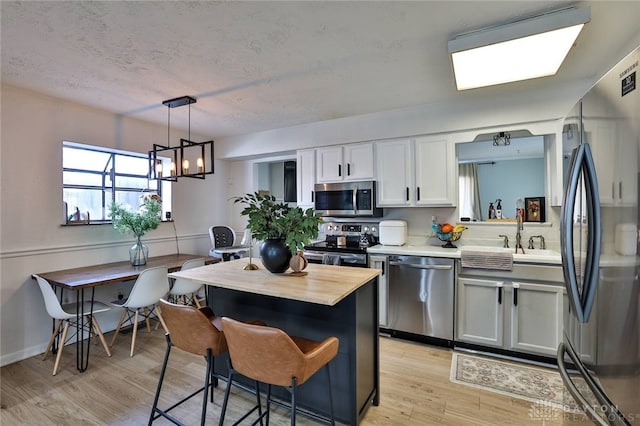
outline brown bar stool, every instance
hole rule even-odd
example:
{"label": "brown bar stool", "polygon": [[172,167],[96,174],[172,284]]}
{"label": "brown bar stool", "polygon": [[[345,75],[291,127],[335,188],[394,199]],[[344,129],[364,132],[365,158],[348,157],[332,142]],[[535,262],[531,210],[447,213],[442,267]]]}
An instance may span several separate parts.
{"label": "brown bar stool", "polygon": [[338,353],[339,340],[335,337],[330,337],[321,342],[290,336],[283,331],[277,328],[240,322],[223,316],[222,323],[228,346],[230,360],[228,381],[220,417],[219,426],[223,424],[233,376],[238,373],[246,377],[268,385],[266,410],[263,414],[260,407],[259,386],[256,382],[257,405],[233,425],[236,425],[257,408],[260,416],[253,424],[262,423],[262,416],[266,417],[268,426],[271,397],[271,385],[284,387],[291,393],[291,425],[295,425],[296,417],[296,391],[298,386],[303,384],[321,368],[325,366],[328,387],[330,418],[323,417],[309,413],[305,413],[316,419],[334,425],[335,423],[331,387],[329,363]]}
{"label": "brown bar stool", "polygon": [[[171,410],[204,390],[201,418],[201,425],[205,424],[206,411],[209,388],[217,386],[217,377],[214,373],[214,357],[227,351],[227,344],[221,326],[221,318],[214,315],[209,307],[196,308],[192,306],[173,304],[160,298],[160,305],[165,323],[168,331],[166,335],[167,347],[149,420],[149,425],[159,417],[163,417],[175,424],[181,425],[182,423],[167,413]],[[189,395],[183,399],[164,410],[157,408],[160,393],[171,349],[174,346],[194,354],[204,356],[207,364],[205,376],[204,386]],[[211,389],[211,402],[213,402],[213,389]]]}

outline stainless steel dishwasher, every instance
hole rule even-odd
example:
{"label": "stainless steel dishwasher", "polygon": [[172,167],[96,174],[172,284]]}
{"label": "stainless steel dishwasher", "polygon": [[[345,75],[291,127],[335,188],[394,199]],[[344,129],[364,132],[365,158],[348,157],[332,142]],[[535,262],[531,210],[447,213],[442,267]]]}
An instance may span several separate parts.
{"label": "stainless steel dishwasher", "polygon": [[389,280],[388,284],[389,298],[389,329],[403,332],[449,340],[453,340],[454,308],[454,259],[414,256],[407,256],[395,255],[389,257]]}

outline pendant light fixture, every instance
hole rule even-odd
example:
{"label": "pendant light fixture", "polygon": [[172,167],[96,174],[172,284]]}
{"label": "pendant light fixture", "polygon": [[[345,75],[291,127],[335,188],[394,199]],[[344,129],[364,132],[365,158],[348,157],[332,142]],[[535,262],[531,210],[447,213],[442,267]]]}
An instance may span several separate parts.
{"label": "pendant light fixture", "polygon": [[[191,104],[198,102],[195,98],[188,96],[183,96],[161,102],[168,107],[167,145],[153,144],[153,150],[149,151],[150,173],[150,179],[170,181],[177,181],[179,177],[185,177],[205,179],[206,175],[214,173],[214,167],[213,140],[204,142],[197,142],[191,141],[190,128],[190,116]],[[171,109],[185,105],[189,105],[188,122],[188,139],[181,138],[179,146],[172,147],[170,140],[170,129]]]}
{"label": "pendant light fixture", "polygon": [[493,141],[493,146],[506,146],[510,145],[510,140],[511,136],[509,133],[500,131],[495,136],[494,134]]}

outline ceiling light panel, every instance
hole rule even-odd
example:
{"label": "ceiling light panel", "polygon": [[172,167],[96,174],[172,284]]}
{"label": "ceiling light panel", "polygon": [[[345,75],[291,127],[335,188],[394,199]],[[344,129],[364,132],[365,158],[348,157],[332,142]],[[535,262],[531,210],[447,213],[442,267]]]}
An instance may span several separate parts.
{"label": "ceiling light panel", "polygon": [[590,8],[561,10],[518,22],[461,36],[449,42],[449,51],[452,57],[457,89],[463,90],[552,75],[556,73],[575,41],[584,25],[590,18]]}

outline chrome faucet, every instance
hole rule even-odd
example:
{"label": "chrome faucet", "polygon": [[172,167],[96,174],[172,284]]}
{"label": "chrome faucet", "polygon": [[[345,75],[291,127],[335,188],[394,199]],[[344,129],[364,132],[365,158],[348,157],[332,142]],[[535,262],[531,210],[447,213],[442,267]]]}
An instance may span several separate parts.
{"label": "chrome faucet", "polygon": [[517,227],[515,249],[515,253],[517,253],[519,247],[522,252],[523,255],[524,253],[524,248],[522,247],[521,240],[521,235],[520,231],[524,229],[523,228],[522,217],[518,214],[516,215],[517,221]]}
{"label": "chrome faucet", "polygon": [[546,250],[546,245],[545,241],[544,236],[540,235],[534,235],[536,236],[531,236],[529,239],[529,244],[528,248],[530,249],[534,249],[534,238],[539,238],[540,240],[540,249],[544,250],[545,248]]}
{"label": "chrome faucet", "polygon": [[509,248],[509,243],[508,236],[503,234],[500,234],[499,237],[503,238],[503,248]]}

